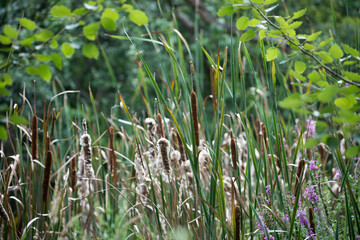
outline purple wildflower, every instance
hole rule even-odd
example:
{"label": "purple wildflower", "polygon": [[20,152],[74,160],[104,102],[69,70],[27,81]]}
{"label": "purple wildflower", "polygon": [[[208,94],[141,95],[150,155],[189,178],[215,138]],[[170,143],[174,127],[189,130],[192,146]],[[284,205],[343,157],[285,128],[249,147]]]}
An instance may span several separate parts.
{"label": "purple wildflower", "polygon": [[318,197],[316,193],[314,188],[312,187],[310,188],[306,188],[307,192],[308,199],[309,199],[311,203],[315,205],[316,204],[318,203]]}
{"label": "purple wildflower", "polygon": [[[268,232],[269,230],[269,229],[266,224],[263,220],[263,217],[260,215],[259,214],[260,222],[257,220],[256,219],[258,227],[258,228],[261,233],[265,233],[265,231]],[[268,239],[265,235],[264,239],[267,240],[274,240],[275,238],[270,234],[268,234],[269,238]]]}
{"label": "purple wildflower", "polygon": [[310,137],[315,133],[316,124],[315,126],[315,121],[310,118],[312,117],[310,117],[306,120],[307,124],[306,128],[306,132],[309,138]]}
{"label": "purple wildflower", "polygon": [[310,226],[309,222],[306,216],[304,211],[298,210],[298,214],[299,220],[303,228],[309,228]]}
{"label": "purple wildflower", "polygon": [[314,160],[310,160],[309,163],[309,169],[310,171],[318,169],[318,167],[315,162]]}
{"label": "purple wildflower", "polygon": [[266,188],[266,193],[269,194],[270,194],[270,185],[268,185],[264,188]]}
{"label": "purple wildflower", "polygon": [[283,139],[284,147],[288,147],[288,145],[286,143],[286,138],[284,136]]}
{"label": "purple wildflower", "polygon": [[340,179],[342,176],[341,171],[339,169],[335,169],[334,172],[334,179],[336,180],[340,180]]}
{"label": "purple wildflower", "polygon": [[286,214],[284,214],[283,218],[282,216],[282,221],[285,222],[289,222],[289,216]]}

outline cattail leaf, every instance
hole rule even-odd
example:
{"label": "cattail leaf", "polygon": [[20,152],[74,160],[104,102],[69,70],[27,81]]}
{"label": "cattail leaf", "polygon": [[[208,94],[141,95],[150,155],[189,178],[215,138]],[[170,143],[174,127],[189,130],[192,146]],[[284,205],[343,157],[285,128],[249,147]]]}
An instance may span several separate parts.
{"label": "cattail leaf", "polygon": [[57,5],[53,7],[52,7],[50,11],[50,14],[54,16],[55,17],[63,17],[71,15],[71,9],[70,9],[67,7],[63,5]]}
{"label": "cattail leaf", "polygon": [[3,29],[4,34],[8,37],[13,39],[17,38],[18,34],[17,30],[9,25],[5,25]]}
{"label": "cattail leaf", "polygon": [[18,20],[21,25],[27,29],[32,30],[34,30],[36,27],[37,29],[37,27],[36,23],[29,19],[25,18],[19,18]]}
{"label": "cattail leaf", "polygon": [[148,25],[148,18],[146,14],[143,11],[139,10],[134,10],[129,13],[129,18],[131,21],[139,26]]}

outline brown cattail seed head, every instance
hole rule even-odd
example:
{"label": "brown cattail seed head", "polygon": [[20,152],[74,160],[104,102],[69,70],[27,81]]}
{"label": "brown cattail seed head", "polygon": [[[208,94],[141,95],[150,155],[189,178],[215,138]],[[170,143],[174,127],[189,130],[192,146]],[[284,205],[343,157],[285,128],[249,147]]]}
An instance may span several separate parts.
{"label": "brown cattail seed head", "polygon": [[240,220],[241,210],[239,206],[236,206],[235,209],[235,240],[240,240]]}
{"label": "brown cattail seed head", "polygon": [[37,117],[35,114],[32,118],[32,134],[31,138],[32,142],[31,148],[32,146],[32,160],[37,159],[37,148],[38,130],[38,122]]}
{"label": "brown cattail seed head", "polygon": [[168,155],[169,149],[169,141],[167,139],[163,138],[162,138],[158,140],[158,144],[160,152],[164,166],[166,173],[169,174],[170,172],[170,167]]}
{"label": "brown cattail seed head", "polygon": [[302,160],[299,161],[296,175],[294,193],[294,195],[295,197],[298,191],[298,188],[302,179],[301,180],[305,167],[305,165],[306,161],[302,159]]}
{"label": "brown cattail seed head", "polygon": [[238,169],[237,168],[237,156],[236,147],[236,143],[234,139],[235,138],[231,138],[231,157],[233,165],[234,170]]}
{"label": "brown cattail seed head", "polygon": [[49,150],[50,152],[50,143],[51,141],[50,136],[47,135],[46,137],[45,146],[45,155]]}
{"label": "brown cattail seed head", "polygon": [[191,93],[191,103],[192,117],[194,129],[195,137],[195,142],[196,146],[199,146],[199,122],[198,118],[197,103],[197,99],[196,94],[193,90]]}
{"label": "brown cattail seed head", "polygon": [[261,124],[263,135],[263,136],[265,143],[266,148],[267,146],[267,132],[265,124]]}
{"label": "brown cattail seed head", "polygon": [[48,192],[49,188],[50,180],[51,167],[52,161],[52,154],[49,150],[46,155],[45,161],[45,165],[44,174],[42,185],[42,201],[45,202],[47,201]]}
{"label": "brown cattail seed head", "polygon": [[157,124],[158,128],[157,126],[157,130],[158,138],[161,139],[159,138],[163,138],[165,137],[165,133],[163,123],[162,117],[160,113],[159,112],[156,116]]}
{"label": "brown cattail seed head", "polygon": [[111,127],[109,129],[109,146],[108,159],[110,167],[110,172],[111,170],[113,181],[114,179],[114,186],[117,187],[117,165],[115,152],[114,147],[114,129],[115,128]]}
{"label": "brown cattail seed head", "polygon": [[308,208],[309,218],[310,226],[311,230],[311,234],[314,235],[315,235],[316,231],[314,219],[314,211],[312,207],[310,207]]}

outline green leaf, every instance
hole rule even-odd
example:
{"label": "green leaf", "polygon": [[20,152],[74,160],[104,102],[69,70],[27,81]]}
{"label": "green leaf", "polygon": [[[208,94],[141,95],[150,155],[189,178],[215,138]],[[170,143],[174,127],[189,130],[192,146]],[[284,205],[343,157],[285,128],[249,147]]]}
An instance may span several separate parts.
{"label": "green leaf", "polygon": [[341,98],[337,98],[334,103],[335,103],[336,107],[337,106],[341,109],[348,110],[352,108],[357,102],[356,97],[352,95],[348,95],[346,96]]}
{"label": "green leaf", "polygon": [[240,40],[241,41],[243,42],[248,41],[255,37],[256,36],[256,32],[255,32],[251,29],[247,31],[241,35]]}
{"label": "green leaf", "polygon": [[288,96],[288,97],[283,100],[279,102],[279,105],[283,108],[294,109],[299,109],[305,105],[305,102],[301,99],[301,95],[299,93],[295,93]]}
{"label": "green leaf", "polygon": [[33,75],[38,75],[39,73],[39,69],[35,66],[30,66],[26,68],[27,75],[28,74]]}
{"label": "green leaf", "polygon": [[252,0],[253,3],[257,4],[261,4],[265,1],[263,0]]}
{"label": "green leaf", "polygon": [[92,58],[97,59],[99,55],[99,51],[95,44],[89,43],[91,44],[87,44],[83,45],[82,51],[83,55],[87,57],[88,58]]}
{"label": "green leaf", "polygon": [[328,85],[324,90],[319,92],[317,96],[317,99],[321,102],[328,102],[332,101],[332,99],[336,96],[338,89],[336,85]]}
{"label": "green leaf", "polygon": [[63,53],[65,56],[66,57],[68,58],[74,54],[75,50],[70,44],[71,43],[63,43],[61,47],[61,49]]}
{"label": "green leaf", "polygon": [[218,17],[223,17],[227,15],[229,15],[229,16],[233,14],[234,10],[233,6],[226,6],[221,8],[220,8],[217,13]]}
{"label": "green leaf", "polygon": [[343,73],[349,80],[356,81],[360,81],[360,75],[354,72],[352,72],[344,71]]}
{"label": "green leaf", "polygon": [[129,18],[131,21],[139,26],[146,25],[148,25],[148,18],[146,14],[143,11],[139,10],[134,10],[129,13]]}
{"label": "green leaf", "polygon": [[328,39],[321,42],[320,43],[318,47],[319,48],[320,48],[328,44],[333,41],[333,38],[332,37]]}
{"label": "green leaf", "polygon": [[317,53],[320,57],[321,58],[323,63],[331,63],[333,62],[333,58],[326,52],[325,51],[321,51]]}
{"label": "green leaf", "polygon": [[12,85],[13,80],[12,79],[11,75],[9,73],[5,73],[3,77],[3,82],[6,83],[4,84],[9,86]]}
{"label": "green leaf", "polygon": [[318,38],[321,33],[321,31],[314,33],[309,36],[308,35],[307,41],[309,42],[314,41]]}
{"label": "green leaf", "polygon": [[52,39],[51,44],[50,46],[52,46],[50,47],[56,49],[58,47],[58,43],[56,39]]}
{"label": "green leaf", "polygon": [[296,61],[295,64],[295,71],[300,74],[302,74],[306,69],[306,65],[305,63],[300,61]]}
{"label": "green leaf", "polygon": [[71,10],[67,7],[63,5],[59,5],[52,7],[50,11],[50,14],[56,17],[62,17],[71,15]]}
{"label": "green leaf", "polygon": [[5,127],[1,126],[0,127],[0,139],[4,140],[5,141],[6,141],[8,137],[7,136],[7,132]]}
{"label": "green leaf", "polygon": [[271,47],[267,49],[266,52],[266,61],[271,61],[277,58],[277,57],[279,53],[279,49],[275,47]]}
{"label": "green leaf", "polygon": [[97,34],[99,29],[100,29],[100,23],[98,22],[94,22],[96,23],[93,23],[83,27],[83,33],[87,39],[91,40],[95,40]]}
{"label": "green leaf", "polygon": [[269,5],[274,3],[278,1],[279,0],[266,0],[264,3],[264,5]]}
{"label": "green leaf", "polygon": [[8,45],[12,43],[12,40],[9,38],[3,35],[0,35],[0,43],[4,45]]}
{"label": "green leaf", "polygon": [[302,75],[290,69],[289,74],[290,72],[290,75],[299,80],[303,82],[306,81],[306,78]]}
{"label": "green leaf", "polygon": [[21,25],[26,28],[30,30],[33,30],[37,27],[36,23],[29,19],[25,18],[20,18],[18,19]]}
{"label": "green leaf", "polygon": [[106,8],[101,17],[101,24],[106,30],[110,30],[111,31],[116,30],[116,22],[119,17],[119,15],[115,10],[108,8]]}
{"label": "green leaf", "polygon": [[4,87],[0,87],[0,96],[9,96],[10,95],[10,91],[8,90]]}
{"label": "green leaf", "polygon": [[11,116],[10,115],[9,121],[10,121],[15,124],[27,125],[28,123],[28,121],[23,117],[16,114],[15,114]]}
{"label": "green leaf", "polygon": [[346,149],[345,154],[346,157],[351,159],[357,156],[359,152],[359,146],[351,146],[350,148]]}
{"label": "green leaf", "polygon": [[85,8],[78,8],[74,10],[73,13],[74,14],[78,16],[85,14],[88,10]]}
{"label": "green leaf", "polygon": [[302,25],[302,21],[296,21],[292,23],[289,25],[289,28],[295,29],[301,26]]}
{"label": "green leaf", "polygon": [[53,32],[47,29],[45,29],[39,33],[35,34],[35,38],[39,41],[40,41],[44,42],[49,40],[54,34]]}
{"label": "green leaf", "polygon": [[330,55],[334,57],[335,59],[339,59],[339,58],[343,57],[343,52],[341,48],[336,44],[332,45],[332,46],[329,51]]}
{"label": "green leaf", "polygon": [[51,56],[39,54],[35,54],[34,56],[37,60],[45,62],[48,61],[52,60]]}
{"label": "green leaf", "polygon": [[320,141],[319,139],[311,138],[310,140],[309,138],[303,146],[303,149],[307,149],[315,147]]}
{"label": "green leaf", "polygon": [[39,74],[41,78],[47,82],[49,82],[50,81],[52,76],[51,71],[49,66],[45,64],[41,64],[38,66],[39,72]]}
{"label": "green leaf", "polygon": [[240,17],[236,22],[236,26],[238,29],[239,30],[243,30],[247,28],[249,23],[249,21],[248,17],[244,16]]}
{"label": "green leaf", "polygon": [[256,25],[261,23],[261,21],[255,18],[254,18],[250,20],[248,24],[248,26],[252,27],[256,27]]}
{"label": "green leaf", "polygon": [[360,120],[360,116],[355,114],[353,111],[344,110],[340,110],[339,112],[339,116],[341,117],[333,117],[333,120],[338,123],[341,124],[345,123],[350,124],[358,124],[358,123]]}
{"label": "green leaf", "polygon": [[354,85],[351,85],[347,87],[342,87],[340,90],[340,92],[347,95],[350,94],[358,93],[360,90],[360,88]]}
{"label": "green leaf", "polygon": [[301,17],[305,14],[307,9],[306,8],[301,10],[300,10],[294,13],[293,17],[291,18],[293,19],[297,19]]}
{"label": "green leaf", "polygon": [[351,55],[355,57],[358,57],[359,55],[359,51],[357,51],[357,50],[353,48],[348,45],[344,44],[341,44],[345,52],[346,53]]}
{"label": "green leaf", "polygon": [[323,86],[324,81],[326,83],[321,77],[318,72],[314,70],[315,71],[312,71],[309,75],[308,73],[308,78],[311,82],[316,84],[320,86]]}
{"label": "green leaf", "polygon": [[17,37],[18,33],[16,29],[8,25],[5,25],[3,31],[6,36],[10,38],[15,39]]}
{"label": "green leaf", "polygon": [[133,6],[129,4],[123,4],[122,8],[121,6],[121,10],[122,10],[129,13],[129,12],[133,11]]}
{"label": "green leaf", "polygon": [[311,51],[315,49],[316,47],[315,46],[311,44],[305,43],[303,47],[305,50]]}
{"label": "green leaf", "polygon": [[57,69],[58,68],[60,70],[62,70],[62,58],[60,54],[56,53],[52,53],[51,56],[53,62]]}
{"label": "green leaf", "polygon": [[266,37],[266,34],[264,29],[263,29],[259,31],[259,37],[261,40]]}

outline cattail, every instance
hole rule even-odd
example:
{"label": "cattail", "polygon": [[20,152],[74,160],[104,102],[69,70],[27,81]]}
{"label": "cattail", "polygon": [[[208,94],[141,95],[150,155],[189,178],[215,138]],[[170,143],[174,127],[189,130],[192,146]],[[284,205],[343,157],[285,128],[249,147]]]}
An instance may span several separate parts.
{"label": "cattail", "polygon": [[109,146],[108,159],[110,167],[110,171],[111,171],[114,182],[114,186],[117,187],[117,165],[115,152],[114,147],[114,129],[115,128],[111,127],[109,129]]}
{"label": "cattail", "polygon": [[157,128],[158,137],[159,139],[161,138],[165,138],[165,134],[163,122],[162,117],[160,113],[159,112],[156,116],[157,124],[158,127]]}
{"label": "cattail", "polygon": [[45,155],[49,150],[50,152],[50,143],[51,141],[50,136],[47,135],[46,137],[45,144]]}
{"label": "cattail", "polygon": [[237,157],[236,144],[234,138],[231,138],[231,157],[233,165],[234,170],[238,169],[237,168]]}
{"label": "cattail", "polygon": [[164,167],[167,174],[171,173],[170,172],[170,168],[168,155],[169,149],[169,142],[168,140],[164,138],[160,138],[158,141],[158,144]]}
{"label": "cattail", "polygon": [[146,118],[145,121],[146,127],[147,125],[147,130],[149,138],[151,142],[154,142],[156,127],[156,123],[154,119],[150,118]]}
{"label": "cattail", "polygon": [[72,153],[71,167],[70,174],[70,186],[73,192],[75,192],[76,180],[76,155],[74,151]]}
{"label": "cattail", "polygon": [[240,240],[240,218],[241,210],[239,206],[236,206],[235,209],[235,240]]}
{"label": "cattail", "polygon": [[191,101],[192,117],[194,129],[195,137],[195,142],[196,146],[199,146],[199,124],[197,106],[197,99],[196,94],[193,90],[191,93]]}
{"label": "cattail", "polygon": [[299,161],[296,175],[294,193],[294,195],[295,197],[298,191],[298,188],[302,179],[301,180],[305,167],[305,165],[306,161],[302,159],[302,160]]}
{"label": "cattail", "polygon": [[4,221],[10,225],[10,219],[6,211],[1,202],[0,203],[0,216]]}
{"label": "cattail", "polygon": [[262,123],[261,125],[263,134],[263,136],[266,148],[267,148],[268,145],[267,140],[267,130],[265,124]]}
{"label": "cattail", "polygon": [[210,71],[210,82],[212,98],[214,111],[216,111],[217,107],[216,89],[216,85],[215,80],[216,71],[213,66],[212,68],[211,66]]}
{"label": "cattail", "polygon": [[179,149],[181,156],[181,161],[184,162],[185,162],[186,158],[186,155],[184,146],[182,142],[179,134],[177,133],[176,132],[177,137],[177,141],[178,143]]}
{"label": "cattail", "polygon": [[42,185],[42,201],[45,202],[47,201],[48,192],[49,188],[50,180],[51,167],[52,161],[52,155],[51,151],[49,151],[46,153],[45,164],[44,175]]}
{"label": "cattail", "polygon": [[316,230],[314,220],[314,211],[312,207],[310,207],[308,208],[309,218],[310,226],[311,230],[311,234],[314,235],[315,235]]}
{"label": "cattail", "polygon": [[320,159],[323,165],[324,165],[325,161],[326,161],[325,148],[324,144],[320,143],[319,146]]}
{"label": "cattail", "polygon": [[37,159],[37,148],[38,130],[38,123],[37,116],[35,115],[33,115],[32,120],[32,134],[31,138],[32,142],[31,148],[32,146],[32,160]]}

